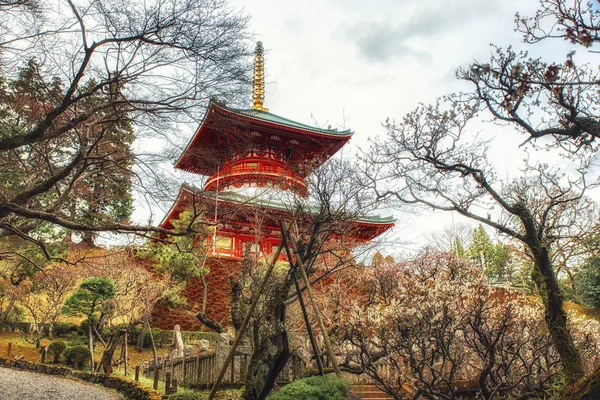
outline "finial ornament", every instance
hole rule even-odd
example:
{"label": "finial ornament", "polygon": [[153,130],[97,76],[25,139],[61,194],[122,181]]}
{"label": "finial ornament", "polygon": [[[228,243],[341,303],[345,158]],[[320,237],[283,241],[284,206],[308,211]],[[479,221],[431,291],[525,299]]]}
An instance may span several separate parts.
{"label": "finial ornament", "polygon": [[263,106],[265,93],[264,72],[264,64],[263,49],[262,42],[258,41],[256,46],[254,62],[254,69],[253,86],[252,99],[253,103],[252,108],[258,110],[265,111],[269,110]]}

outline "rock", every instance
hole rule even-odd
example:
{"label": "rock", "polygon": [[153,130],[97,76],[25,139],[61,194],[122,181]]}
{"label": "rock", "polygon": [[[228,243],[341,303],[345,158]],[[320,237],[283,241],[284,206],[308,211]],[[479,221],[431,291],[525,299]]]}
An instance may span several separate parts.
{"label": "rock", "polygon": [[204,339],[200,339],[198,343],[199,348],[200,352],[207,351],[208,351],[210,346],[210,342],[208,340]]}
{"label": "rock", "polygon": [[176,324],[174,328],[174,339],[175,349],[172,354],[176,357],[183,357],[184,355],[184,345],[180,329],[180,325]]}

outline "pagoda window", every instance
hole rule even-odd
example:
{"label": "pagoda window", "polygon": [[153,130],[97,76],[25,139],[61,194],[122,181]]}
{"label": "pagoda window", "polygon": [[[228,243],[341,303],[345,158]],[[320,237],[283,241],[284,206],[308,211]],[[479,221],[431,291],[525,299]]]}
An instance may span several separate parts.
{"label": "pagoda window", "polygon": [[249,249],[251,254],[258,254],[260,251],[260,246],[258,243],[254,242],[250,242],[250,247]]}
{"label": "pagoda window", "polygon": [[215,242],[215,248],[220,249],[228,250],[232,250],[234,246],[234,242],[232,237],[229,237],[217,236]]}

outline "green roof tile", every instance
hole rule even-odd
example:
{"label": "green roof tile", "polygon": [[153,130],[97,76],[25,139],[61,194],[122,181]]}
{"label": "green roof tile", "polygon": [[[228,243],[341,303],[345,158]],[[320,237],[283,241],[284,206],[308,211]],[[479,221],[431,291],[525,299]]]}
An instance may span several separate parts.
{"label": "green roof tile", "polygon": [[348,129],[341,131],[337,129],[324,129],[301,123],[282,117],[272,113],[254,109],[231,109],[231,111],[264,121],[289,126],[295,128],[306,130],[322,134],[334,136],[351,136],[354,132]]}
{"label": "green roof tile", "polygon": [[[251,197],[240,193],[225,191],[216,194],[216,192],[200,190],[190,185],[185,185],[189,189],[206,196],[218,198],[220,200],[229,201],[241,204],[247,204],[260,207],[266,207],[278,210],[286,211],[286,210],[291,212],[290,205],[279,201],[266,199],[258,197]],[[388,224],[393,223],[396,221],[394,217],[390,216],[386,217],[382,217],[378,215],[364,215],[357,218],[356,222],[362,223],[381,224]],[[308,211],[314,213],[318,213],[319,211],[317,206],[313,205],[308,205]]]}

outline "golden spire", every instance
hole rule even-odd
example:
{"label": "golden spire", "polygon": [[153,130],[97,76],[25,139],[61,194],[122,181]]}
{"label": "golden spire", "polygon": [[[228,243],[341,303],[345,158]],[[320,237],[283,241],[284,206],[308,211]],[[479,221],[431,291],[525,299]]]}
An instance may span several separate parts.
{"label": "golden spire", "polygon": [[258,41],[256,46],[254,62],[254,69],[253,86],[252,99],[253,103],[252,108],[258,110],[265,111],[265,112],[269,110],[263,106],[265,93],[264,72],[264,64],[263,49],[262,42]]}

